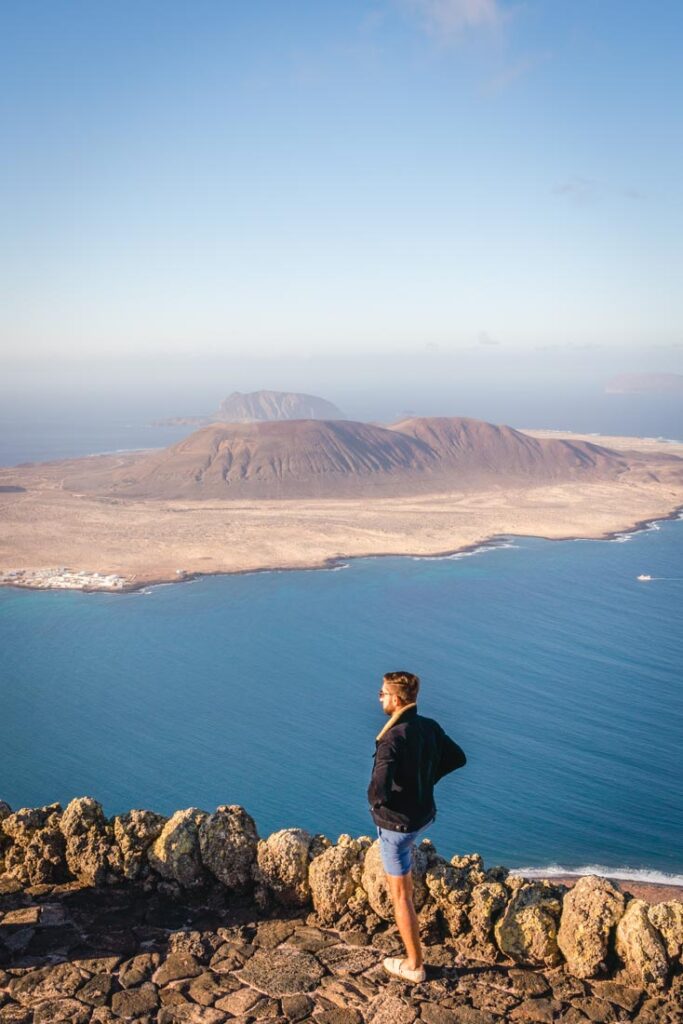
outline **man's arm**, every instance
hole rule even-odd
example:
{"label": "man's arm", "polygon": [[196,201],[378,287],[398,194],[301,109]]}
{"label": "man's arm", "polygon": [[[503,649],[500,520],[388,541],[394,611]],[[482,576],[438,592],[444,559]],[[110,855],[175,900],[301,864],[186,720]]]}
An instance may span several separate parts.
{"label": "man's arm", "polygon": [[394,777],[394,771],[396,763],[396,751],[390,740],[379,743],[376,753],[373,771],[368,789],[368,799],[371,807],[375,808],[388,803],[392,788]]}
{"label": "man's arm", "polygon": [[442,744],[439,762],[437,766],[434,782],[436,782],[444,776],[457,769],[463,767],[466,763],[466,756],[462,748],[443,732]]}

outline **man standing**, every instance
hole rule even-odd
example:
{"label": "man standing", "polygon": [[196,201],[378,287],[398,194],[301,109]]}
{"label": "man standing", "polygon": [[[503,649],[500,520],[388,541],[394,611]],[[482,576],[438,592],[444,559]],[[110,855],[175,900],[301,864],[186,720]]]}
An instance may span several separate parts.
{"label": "man standing", "polygon": [[396,923],[406,950],[407,958],[391,957],[384,959],[385,970],[405,981],[418,984],[426,977],[413,898],[412,868],[416,837],[435,821],[436,809],[433,794],[434,784],[445,775],[466,764],[466,755],[434,720],[418,715],[416,703],[420,682],[418,677],[409,672],[391,672],[384,675],[379,695],[384,712],[391,717],[377,737],[373,770],[368,790],[371,815],[377,827],[381,857],[394,908]]}

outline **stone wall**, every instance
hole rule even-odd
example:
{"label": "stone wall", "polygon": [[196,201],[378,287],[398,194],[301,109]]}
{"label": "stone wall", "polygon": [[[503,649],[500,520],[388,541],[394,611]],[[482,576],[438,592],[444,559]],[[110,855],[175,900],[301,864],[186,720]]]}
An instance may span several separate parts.
{"label": "stone wall", "polygon": [[[282,829],[261,840],[253,818],[240,806],[220,806],[211,814],[196,808],[181,809],[168,818],[146,810],[133,810],[108,820],[94,798],[75,798],[64,810],[59,804],[15,811],[0,801],[0,894],[26,889],[37,893],[75,880],[97,887],[128,884],[174,896],[217,886],[250,898],[263,911],[277,907],[314,910],[319,924],[376,933],[393,915],[376,839],[341,835],[336,843],[298,828]],[[542,968],[562,965],[578,979],[607,978],[617,970],[653,995],[667,990],[674,973],[680,973],[683,942],[683,902],[672,900],[654,905],[630,897],[603,877],[585,876],[572,887],[511,876],[504,866],[486,869],[478,853],[444,859],[428,838],[417,847],[413,872],[415,903],[423,937],[432,943],[450,936],[459,953],[472,959]]]}

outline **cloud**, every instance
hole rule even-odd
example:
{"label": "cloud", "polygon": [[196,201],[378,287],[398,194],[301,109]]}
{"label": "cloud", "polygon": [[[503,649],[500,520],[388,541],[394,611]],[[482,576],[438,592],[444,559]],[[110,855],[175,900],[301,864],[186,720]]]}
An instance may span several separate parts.
{"label": "cloud", "polygon": [[558,185],[553,190],[554,194],[562,197],[578,205],[584,205],[598,201],[610,196],[615,196],[635,200],[643,199],[643,194],[634,188],[622,188],[590,178],[574,175]]}
{"label": "cloud", "polygon": [[553,190],[555,194],[566,198],[573,202],[580,204],[591,202],[600,197],[602,190],[600,184],[596,180],[575,175],[569,178],[564,182],[556,186]]}
{"label": "cloud", "polygon": [[505,15],[499,0],[408,0],[408,6],[420,15],[428,30],[439,37],[453,37],[469,29],[496,29],[503,23]]}

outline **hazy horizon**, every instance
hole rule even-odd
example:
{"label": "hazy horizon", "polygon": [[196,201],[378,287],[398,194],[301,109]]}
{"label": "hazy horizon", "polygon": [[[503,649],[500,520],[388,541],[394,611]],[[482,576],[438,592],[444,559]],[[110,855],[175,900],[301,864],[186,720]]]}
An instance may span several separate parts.
{"label": "hazy horizon", "polygon": [[[543,428],[590,433],[651,436],[683,440],[683,402],[680,394],[606,395],[605,384],[615,373],[651,371],[651,353],[633,351],[628,358],[600,349],[562,349],[530,354],[490,347],[465,354],[428,351],[364,357],[323,355],[300,358],[168,359],[48,361],[37,375],[31,363],[15,364],[12,376],[0,382],[0,466],[130,448],[163,447],[196,429],[150,427],[153,420],[179,416],[211,415],[229,392],[267,390],[304,392],[332,401],[348,418],[390,423],[406,416],[467,416],[521,428]],[[657,367],[670,373],[681,372],[679,350],[662,351]]]}

